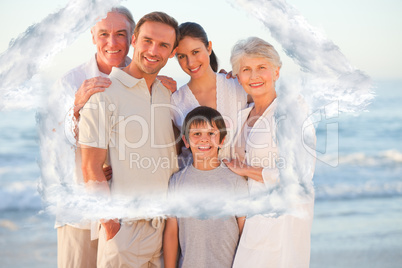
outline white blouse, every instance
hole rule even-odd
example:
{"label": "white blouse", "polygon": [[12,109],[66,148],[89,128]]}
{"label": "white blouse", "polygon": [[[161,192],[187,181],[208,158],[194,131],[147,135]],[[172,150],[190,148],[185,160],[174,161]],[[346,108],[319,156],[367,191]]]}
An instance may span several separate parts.
{"label": "white blouse", "polygon": [[[263,184],[252,179],[248,180],[250,195],[264,190],[268,187],[276,182],[279,182],[279,171],[276,165],[276,160],[278,157],[278,151],[276,137],[276,123],[274,115],[277,105],[277,101],[276,98],[258,119],[250,131],[247,127],[247,119],[254,105],[253,104],[249,107],[239,112],[239,127],[235,135],[234,140],[231,157],[239,159],[245,158],[248,165],[263,168],[262,175],[264,182]],[[244,151],[244,155],[239,153],[239,149]]]}
{"label": "white blouse", "polygon": [[[217,94],[216,99],[217,105],[217,109],[222,115],[225,121],[227,128],[227,134],[223,148],[219,151],[219,158],[221,159],[230,157],[230,145],[233,139],[234,133],[237,127],[237,116],[238,112],[246,107],[247,103],[247,95],[240,84],[239,84],[237,79],[226,79],[226,75],[217,73],[216,76],[216,90]],[[178,90],[172,94],[171,100],[171,104],[174,105],[172,113],[172,117],[175,125],[181,131],[184,119],[189,112],[200,105],[189,87],[185,84]]]}
{"label": "white blouse", "polygon": [[[297,205],[298,212],[304,213],[305,217],[297,217],[292,215],[286,214],[276,217],[270,217],[270,214],[258,214],[247,218],[238,247],[233,265],[233,268],[251,267],[309,267],[310,253],[310,235],[313,216],[314,200],[309,203],[301,203]],[[263,168],[262,175],[264,184],[248,178],[249,194],[255,196],[268,188],[273,187],[279,183],[279,170],[277,161],[279,158],[277,145],[275,111],[278,105],[276,98],[259,118],[249,132],[247,132],[247,119],[253,107],[253,106],[243,110],[239,113],[239,129],[236,133],[234,140],[232,154],[232,158],[239,158],[244,151],[246,163],[251,166]],[[312,177],[312,173],[307,175]],[[238,153],[236,156],[236,149]]]}

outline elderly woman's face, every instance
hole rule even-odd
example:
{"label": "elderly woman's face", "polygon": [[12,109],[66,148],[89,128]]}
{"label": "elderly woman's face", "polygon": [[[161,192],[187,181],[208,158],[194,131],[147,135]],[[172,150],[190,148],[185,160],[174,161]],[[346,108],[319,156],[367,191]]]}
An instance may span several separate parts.
{"label": "elderly woman's face", "polygon": [[240,64],[240,68],[237,76],[240,84],[243,86],[244,90],[254,98],[262,94],[266,94],[275,89],[275,82],[279,77],[279,68],[272,65],[267,59],[263,58],[259,58],[249,57],[246,56],[241,59]]}

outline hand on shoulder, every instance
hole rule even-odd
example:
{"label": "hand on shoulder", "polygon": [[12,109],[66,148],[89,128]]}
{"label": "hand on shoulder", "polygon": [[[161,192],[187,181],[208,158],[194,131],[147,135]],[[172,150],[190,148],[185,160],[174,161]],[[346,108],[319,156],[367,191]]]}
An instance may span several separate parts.
{"label": "hand on shoulder", "polygon": [[77,119],[79,116],[79,112],[80,110],[86,103],[93,94],[100,92],[102,92],[111,85],[111,80],[108,78],[98,76],[100,77],[96,77],[89,79],[85,80],[75,94],[74,109],[74,115]]}
{"label": "hand on shoulder", "polygon": [[157,79],[160,80],[163,85],[173,93],[177,90],[177,83],[173,78],[166,76],[159,75],[158,77],[157,75]]}

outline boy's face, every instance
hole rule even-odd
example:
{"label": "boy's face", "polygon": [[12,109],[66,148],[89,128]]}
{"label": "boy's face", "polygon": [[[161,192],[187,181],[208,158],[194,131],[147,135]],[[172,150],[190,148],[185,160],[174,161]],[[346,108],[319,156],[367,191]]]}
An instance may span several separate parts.
{"label": "boy's face", "polygon": [[223,143],[225,141],[219,142],[220,138],[220,133],[219,129],[215,126],[211,126],[209,123],[205,122],[204,124],[196,125],[191,125],[189,132],[189,142],[187,142],[184,135],[182,138],[184,142],[186,147],[191,149],[193,156],[194,161],[199,160],[207,160],[212,158],[216,158],[218,155],[218,149]]}

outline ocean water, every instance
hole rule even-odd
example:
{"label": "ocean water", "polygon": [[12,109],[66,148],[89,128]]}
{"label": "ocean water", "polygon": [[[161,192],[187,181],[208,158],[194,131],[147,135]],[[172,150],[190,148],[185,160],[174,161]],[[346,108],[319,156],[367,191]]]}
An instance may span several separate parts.
{"label": "ocean water", "polygon": [[[317,133],[318,149],[321,153],[316,168],[314,179],[316,193],[315,212],[312,233],[311,267],[401,267],[402,259],[402,144],[400,140],[402,129],[402,109],[399,103],[402,98],[402,81],[376,81],[376,98],[367,111],[358,115],[342,114],[337,117],[322,121],[318,126]],[[35,111],[0,112],[0,267],[56,267],[57,242],[53,216],[41,213],[42,203],[36,187],[40,178],[38,138],[36,128]]]}

